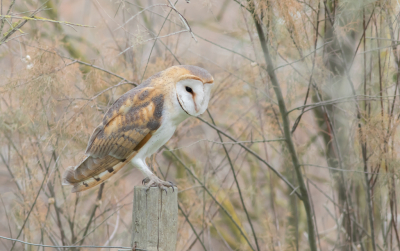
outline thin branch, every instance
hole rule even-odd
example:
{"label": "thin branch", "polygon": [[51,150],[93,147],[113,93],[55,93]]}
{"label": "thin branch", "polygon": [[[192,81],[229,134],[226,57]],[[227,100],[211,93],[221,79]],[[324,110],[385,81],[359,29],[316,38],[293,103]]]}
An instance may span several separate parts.
{"label": "thin branch", "polygon": [[[20,230],[16,238],[17,239],[19,238],[22,232],[23,231],[26,224],[33,209],[36,204],[38,198],[45,182],[46,181],[48,172],[49,172],[50,166],[48,166],[48,167],[42,181],[41,185],[38,191],[34,201],[28,213],[28,214],[25,219],[23,225],[22,225]],[[10,250],[11,251],[12,251],[16,243],[16,241],[14,241],[12,246]]]}
{"label": "thin branch", "polygon": [[[99,205],[98,203],[95,203],[94,207],[91,214],[86,226],[82,239],[80,241],[76,242],[77,243],[79,242],[80,244],[81,245],[82,245],[84,241],[88,234],[87,235],[90,226],[92,222],[94,216]],[[100,186],[97,197],[97,201],[100,201],[102,197],[103,192],[105,183],[102,183]]]}
{"label": "thin branch", "polygon": [[[300,123],[301,117],[304,111],[304,106],[306,105],[308,98],[311,86],[312,86],[313,77],[315,65],[317,47],[318,37],[319,22],[320,6],[320,1],[318,4],[318,11],[316,15],[317,23],[316,27],[316,31],[314,45],[314,55],[312,63],[312,67],[310,77],[308,86],[306,96],[304,100],[304,104],[301,115],[296,120],[292,128],[291,133],[293,134],[295,131],[299,123]],[[324,43],[323,48],[325,45]]]}
{"label": "thin branch", "polygon": [[23,16],[24,17],[9,15],[0,15],[0,18],[7,18],[16,19],[20,19],[28,21],[38,21],[54,23],[67,25],[68,26],[74,26],[91,28],[95,28],[95,26],[84,25],[80,24],[70,23],[72,22],[61,21],[53,20],[41,17],[33,16],[29,17]]}
{"label": "thin branch", "polygon": [[[230,157],[225,145],[224,144],[222,145],[226,156],[230,165],[233,176],[239,193],[240,200],[248,221],[250,225],[253,235],[257,248],[257,250],[261,250],[260,249],[255,231],[251,220],[245,204],[243,198],[243,197],[239,183],[234,169],[233,164]],[[213,118],[211,114],[207,108],[207,112],[214,126],[215,126],[215,123]],[[220,132],[218,130],[217,132],[221,143],[223,143],[223,140]]]}
{"label": "thin branch", "polygon": [[135,86],[139,85],[138,84],[138,83],[130,81],[123,77],[113,72],[107,70],[99,66],[85,62],[80,60],[65,56],[62,55],[57,52],[53,51],[47,50],[43,48],[25,43],[23,42],[19,42],[27,46],[39,49],[43,51],[57,55],[62,58],[68,59],[76,63],[77,63],[94,68],[95,69],[105,72],[120,79],[125,81],[127,85],[128,84],[131,84]]}
{"label": "thin branch", "polygon": [[[182,33],[187,32],[186,30],[182,30],[180,31],[174,32],[166,35],[153,38],[142,41],[141,43],[144,43],[154,40],[161,38],[163,38],[171,36]],[[135,45],[136,44],[132,45],[127,48],[123,51],[118,54],[117,56],[121,55],[127,51],[135,46]]]}
{"label": "thin branch", "polygon": [[168,1],[170,5],[180,17],[181,21],[183,22],[186,27],[186,28],[190,33],[193,39],[197,42],[198,42],[193,33],[191,28],[188,23],[188,22],[184,17],[176,8],[173,3],[169,0]]}
{"label": "thin branch", "polygon": [[171,149],[170,151],[174,151],[190,147],[204,141],[209,142],[215,144],[225,145],[230,144],[240,144],[247,143],[252,144],[259,143],[274,142],[278,142],[285,141],[285,139],[281,138],[277,138],[279,139],[267,140],[261,140],[243,141],[226,142],[215,141],[207,139],[202,139],[195,142],[191,144],[184,146],[176,148]]}
{"label": "thin branch", "polygon": [[[142,75],[141,81],[139,82],[142,82],[146,72],[151,56],[154,48],[162,30],[165,24],[168,19],[168,18],[172,11],[172,9],[171,9],[165,18],[159,31],[154,42],[150,51],[146,65]],[[178,1],[178,0],[174,3],[176,4]]]}
{"label": "thin branch", "polygon": [[[189,173],[204,189],[215,202],[224,212],[233,223],[238,230],[239,230],[241,234],[244,238],[249,246],[253,251],[255,251],[251,244],[246,235],[238,224],[233,218],[232,216],[223,206],[213,195],[208,189],[192,171],[191,169],[186,166],[183,162],[174,152],[170,152],[178,161]],[[170,149],[166,146],[163,147],[168,150]]]}
{"label": "thin branch", "polygon": [[178,202],[178,207],[181,212],[190,226],[192,230],[196,236],[197,240],[199,240],[204,250],[207,251],[207,250],[203,242],[200,238],[198,233],[197,232],[194,228],[190,220],[189,220],[187,215],[183,210],[179,203]]}
{"label": "thin branch", "polygon": [[[58,246],[48,245],[38,244],[26,242],[17,239],[7,238],[9,237],[0,236],[1,239],[4,239],[12,241],[15,243],[15,242],[19,242],[27,245],[34,246],[44,247],[53,248],[112,248],[117,249],[132,250],[132,248],[131,247],[117,246],[89,246]],[[135,249],[137,250],[141,250],[145,251],[147,250],[141,249]]]}
{"label": "thin branch", "polygon": [[282,93],[274,68],[267,44],[267,41],[265,37],[264,32],[261,26],[261,21],[258,16],[255,12],[253,3],[248,0],[251,10],[250,12],[254,20],[254,21],[264,55],[266,66],[267,64],[267,71],[277,98],[281,115],[283,128],[284,128],[284,134],[286,139],[287,147],[292,158],[293,166],[295,170],[301,193],[301,196],[306,213],[307,217],[308,233],[308,238],[311,251],[317,251],[315,228],[314,227],[313,215],[308,192],[302,175],[300,163],[297,154],[290,130],[290,125],[285,102]]}
{"label": "thin branch", "polygon": [[[1,22],[0,31],[0,36],[2,35],[2,31],[3,31],[4,24],[6,20],[4,17]],[[15,3],[15,0],[13,0],[10,5],[7,12],[7,16],[9,14]],[[1,5],[1,9],[2,11],[2,7]]]}
{"label": "thin branch", "polygon": [[[29,20],[24,20],[10,30],[7,34],[3,35],[3,37],[0,41],[0,45],[1,45],[6,41],[7,41],[9,37],[17,31],[21,29],[28,21]],[[39,8],[32,13],[30,17],[32,17],[31,18],[35,16],[35,14],[41,11],[42,11],[42,7],[49,1],[47,0],[46,2],[42,4]],[[11,4],[14,4],[15,0],[14,2]],[[4,18],[3,20],[5,20]]]}
{"label": "thin branch", "polygon": [[302,197],[301,194],[299,192],[295,191],[296,189],[296,187],[291,184],[284,176],[267,162],[256,153],[252,150],[241,143],[237,141],[232,137],[215,126],[201,118],[202,117],[197,117],[197,119],[198,119],[205,123],[214,129],[219,132],[223,135],[236,143],[243,148],[248,152],[258,159],[260,161],[266,165],[282,180],[291,188],[301,201]]}

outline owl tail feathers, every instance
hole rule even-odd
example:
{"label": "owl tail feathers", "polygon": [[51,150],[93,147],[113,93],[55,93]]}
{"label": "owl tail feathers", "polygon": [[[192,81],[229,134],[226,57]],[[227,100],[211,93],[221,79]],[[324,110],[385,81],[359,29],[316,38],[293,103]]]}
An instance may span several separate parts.
{"label": "owl tail feathers", "polygon": [[116,173],[124,166],[123,162],[119,162],[118,164],[113,167],[109,169],[104,171],[97,175],[89,176],[82,180],[77,181],[74,177],[76,172],[76,171],[75,167],[68,167],[66,171],[64,172],[63,176],[63,180],[62,184],[65,185],[73,185],[72,191],[70,192],[74,193],[84,191],[96,186],[102,183]]}
{"label": "owl tail feathers", "polygon": [[66,186],[67,185],[73,185],[73,183],[69,181],[74,177],[74,171],[75,167],[73,166],[69,166],[64,172],[63,174],[62,185]]}
{"label": "owl tail feathers", "polygon": [[78,165],[74,167],[72,166],[68,167],[63,174],[63,178],[62,185],[74,185],[71,192],[74,193],[84,191],[89,189],[102,183],[109,178],[115,174],[125,166],[136,154],[136,151],[126,159],[122,161],[109,156],[102,159],[95,159],[89,156]]}

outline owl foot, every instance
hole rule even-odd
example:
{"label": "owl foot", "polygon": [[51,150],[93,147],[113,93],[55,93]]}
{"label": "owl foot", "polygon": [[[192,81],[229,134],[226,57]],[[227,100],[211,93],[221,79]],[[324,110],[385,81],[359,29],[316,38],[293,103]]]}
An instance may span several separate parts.
{"label": "owl foot", "polygon": [[146,186],[146,193],[150,188],[151,187],[158,187],[163,190],[167,193],[167,187],[171,187],[173,190],[174,193],[174,186],[176,185],[169,181],[164,181],[160,179],[154,175],[154,176],[144,178],[142,181],[142,184]]}

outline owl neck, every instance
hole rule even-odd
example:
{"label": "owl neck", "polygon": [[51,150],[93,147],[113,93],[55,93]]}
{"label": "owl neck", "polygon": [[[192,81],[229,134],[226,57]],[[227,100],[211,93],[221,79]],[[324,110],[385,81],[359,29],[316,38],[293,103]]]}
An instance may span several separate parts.
{"label": "owl neck", "polygon": [[173,123],[177,126],[186,119],[192,116],[188,115],[179,105],[179,108],[173,109],[175,110],[174,114],[172,114],[171,118]]}

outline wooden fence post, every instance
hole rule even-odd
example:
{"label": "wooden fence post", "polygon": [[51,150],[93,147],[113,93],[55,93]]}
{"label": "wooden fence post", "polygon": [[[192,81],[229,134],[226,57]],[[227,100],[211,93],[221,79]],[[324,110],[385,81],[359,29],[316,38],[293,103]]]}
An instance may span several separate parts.
{"label": "wooden fence post", "polygon": [[178,189],[174,186],[174,193],[172,188],[167,188],[168,194],[156,187],[151,187],[146,193],[146,188],[143,186],[134,186],[134,192],[132,222],[133,229],[132,234],[132,247],[135,247],[140,250],[155,251],[175,251],[176,247],[178,224],[178,203],[177,201]]}

